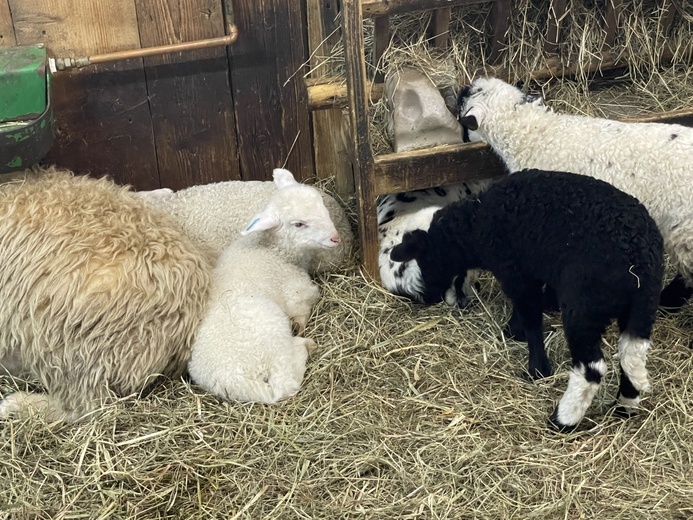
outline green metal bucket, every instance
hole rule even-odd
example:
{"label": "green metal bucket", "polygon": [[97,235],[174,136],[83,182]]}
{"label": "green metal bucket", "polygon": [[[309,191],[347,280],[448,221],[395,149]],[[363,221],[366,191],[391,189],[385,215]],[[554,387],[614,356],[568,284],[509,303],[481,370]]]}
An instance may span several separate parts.
{"label": "green metal bucket", "polygon": [[43,158],[50,148],[54,137],[54,128],[50,94],[50,75],[46,50],[43,44],[29,46],[21,46],[0,48],[0,173],[7,173],[27,168],[35,164]]}

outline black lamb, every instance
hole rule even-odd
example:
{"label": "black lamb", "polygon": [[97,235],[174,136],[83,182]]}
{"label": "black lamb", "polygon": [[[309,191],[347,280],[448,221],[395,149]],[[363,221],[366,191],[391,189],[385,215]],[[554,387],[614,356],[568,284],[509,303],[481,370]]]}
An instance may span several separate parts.
{"label": "black lamb", "polygon": [[562,314],[563,326],[573,363],[567,389],[549,420],[550,425],[562,431],[570,430],[577,426],[590,404],[607,369],[600,347],[601,337],[612,319],[616,319],[621,332],[618,344],[621,372],[617,411],[628,415],[638,406],[640,392],[649,390],[646,362],[663,277],[663,240],[657,227],[645,208],[637,199],[600,180],[570,173],[524,170],[507,177],[473,200],[453,204],[435,213],[428,232],[420,230],[405,234],[403,242],[391,251],[392,260],[401,262],[415,259],[419,265],[428,296],[441,298],[453,278],[475,268],[491,271],[513,304],[513,322],[524,327],[529,349],[529,374],[536,378],[549,375],[552,368],[544,349],[542,326],[542,288],[545,284],[555,290]]}

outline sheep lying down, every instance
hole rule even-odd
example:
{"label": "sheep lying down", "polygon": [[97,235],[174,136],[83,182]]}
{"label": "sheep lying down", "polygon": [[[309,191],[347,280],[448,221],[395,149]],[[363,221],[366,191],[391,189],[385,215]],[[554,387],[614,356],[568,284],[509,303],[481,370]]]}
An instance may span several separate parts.
{"label": "sheep lying down", "polygon": [[0,417],[38,412],[48,421],[77,420],[115,395],[126,395],[140,391],[160,375],[177,378],[185,371],[194,334],[200,322],[207,299],[211,269],[207,256],[166,215],[152,210],[132,192],[109,181],[73,176],[70,172],[51,170],[0,187],[0,373],[37,379],[48,393],[14,392],[0,401]]}
{"label": "sheep lying down", "polygon": [[[277,169],[273,172],[276,188],[264,210],[253,217],[240,237],[224,249],[213,272],[209,302],[194,342],[188,369],[194,382],[218,396],[233,400],[272,403],[293,395],[300,389],[309,352],[316,346],[314,341],[300,336],[319,297],[318,287],[312,282],[307,270],[314,263],[316,255],[339,248],[341,240],[319,191],[312,187],[297,183],[287,170]],[[298,334],[292,335],[292,323]]]}
{"label": "sheep lying down", "polygon": [[619,411],[628,414],[636,408],[641,393],[649,389],[646,361],[650,345],[650,337],[657,310],[663,271],[663,241],[655,223],[641,203],[607,183],[590,177],[567,173],[526,170],[508,176],[492,186],[475,200],[453,203],[435,214],[428,231],[418,230],[405,234],[401,244],[391,250],[393,261],[417,260],[428,298],[439,298],[448,290],[451,280],[474,268],[490,270],[512,302],[514,318],[524,327],[529,347],[529,373],[533,378],[551,374],[551,365],[544,349],[542,322],[542,286],[547,283],[555,290],[562,313],[563,326],[573,363],[566,391],[550,418],[550,425],[560,430],[574,429],[582,419],[608,369],[600,347],[601,338],[612,319],[616,319],[620,329],[619,352],[621,376],[618,397]]}

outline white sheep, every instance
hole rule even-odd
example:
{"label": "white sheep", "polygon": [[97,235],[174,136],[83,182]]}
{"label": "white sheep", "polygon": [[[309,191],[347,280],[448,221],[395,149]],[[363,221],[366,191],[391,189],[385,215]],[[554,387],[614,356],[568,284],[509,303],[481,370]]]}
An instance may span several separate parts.
{"label": "white sheep", "polygon": [[542,99],[527,95],[517,88],[496,78],[479,78],[462,90],[458,98],[460,121],[466,128],[476,131],[502,159],[510,172],[531,168],[564,171],[587,175],[606,181],[641,201],[655,220],[664,239],[665,248],[678,272],[677,276],[662,292],[660,304],[672,308],[680,307],[693,293],[693,128],[672,124],[650,123],[630,123],[582,116],[555,113],[543,104]]}
{"label": "white sheep", "polygon": [[0,186],[0,373],[35,378],[45,387],[47,394],[15,392],[0,400],[0,417],[40,412],[47,420],[75,421],[115,394],[126,395],[142,390],[158,375],[176,377],[185,372],[193,336],[204,312],[212,266],[203,252],[171,220],[110,181],[76,176],[64,171],[50,170],[31,175],[23,182],[14,182]]}
{"label": "white sheep", "polygon": [[[227,181],[190,187],[174,193],[166,189],[155,190],[150,192],[139,192],[149,205],[167,213],[182,226],[187,235],[209,252],[211,261],[215,262],[222,251],[232,240],[236,239],[251,217],[262,210],[277,189],[273,181]],[[344,208],[328,194],[320,192],[332,220],[341,237],[341,242],[337,247],[318,251],[312,258],[309,271],[313,273],[330,271],[344,264],[350,256],[353,239],[353,233]]]}
{"label": "white sheep", "polygon": [[314,340],[292,335],[292,321],[300,333],[305,328],[313,306],[319,297],[319,290],[305,270],[319,251],[335,249],[341,242],[319,190],[297,182],[288,170],[274,169],[274,181],[277,187],[263,211],[253,217],[241,236],[224,249],[213,272],[209,303],[195,340],[188,369],[193,381],[207,390],[223,398],[244,401],[273,403],[297,393],[302,383],[309,351],[315,347]]}

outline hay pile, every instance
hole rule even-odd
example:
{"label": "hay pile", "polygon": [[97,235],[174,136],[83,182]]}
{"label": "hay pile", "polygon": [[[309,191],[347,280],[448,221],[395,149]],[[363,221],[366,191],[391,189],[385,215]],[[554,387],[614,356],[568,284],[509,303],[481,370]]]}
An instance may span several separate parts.
{"label": "hay pile", "polygon": [[[462,311],[441,305],[425,308],[389,294],[362,278],[354,262],[348,269],[319,279],[323,294],[306,332],[319,343],[299,396],[275,406],[222,402],[183,381],[169,381],[141,400],[131,397],[104,408],[82,424],[51,427],[36,419],[3,423],[0,427],[0,519],[150,519],[371,518],[375,519],[472,518],[646,518],[683,519],[693,516],[693,354],[689,346],[693,333],[693,304],[678,315],[660,319],[656,324],[650,368],[653,391],[644,401],[642,414],[628,422],[610,415],[616,389],[614,363],[579,432],[569,435],[554,434],[544,426],[548,415],[566,387],[569,359],[557,317],[548,319],[547,349],[557,375],[533,384],[522,376],[527,360],[526,345],[503,339],[500,326],[509,316],[509,305],[490,276],[483,279],[478,303]],[[609,361],[616,350],[616,331],[610,330],[603,348]],[[22,385],[0,377],[2,392]]]}
{"label": "hay pile", "polygon": [[[523,81],[530,89],[543,95],[550,105],[559,111],[614,118],[633,117],[690,107],[693,94],[693,0],[675,1],[677,13],[669,34],[664,36],[659,26],[663,13],[660,0],[641,0],[637,2],[625,2],[613,53],[624,66],[614,71],[589,69],[591,64],[599,64],[606,35],[604,25],[605,1],[568,1],[568,13],[562,21],[558,58],[564,67],[577,66],[577,74],[561,80],[555,78],[532,81],[533,73],[547,67],[555,57],[546,53],[545,46],[550,0],[518,0],[513,2],[506,49],[502,52],[500,63],[491,65],[486,61],[491,2],[453,8],[450,28],[451,46],[443,52],[432,45],[432,11],[391,16],[391,40],[380,61],[372,65],[373,21],[367,18],[364,23],[367,63],[371,63],[369,73],[380,72],[386,75],[403,67],[412,67],[423,72],[442,90],[450,87],[457,91],[459,87],[478,75],[499,73],[511,81]],[[386,129],[389,111],[385,99],[380,99],[371,104],[371,142],[375,154],[392,152],[391,138]],[[343,80],[343,49],[338,45],[332,49],[317,49],[318,56],[323,55],[319,65],[332,71],[334,81]],[[662,54],[668,54],[671,60],[661,61]]]}

